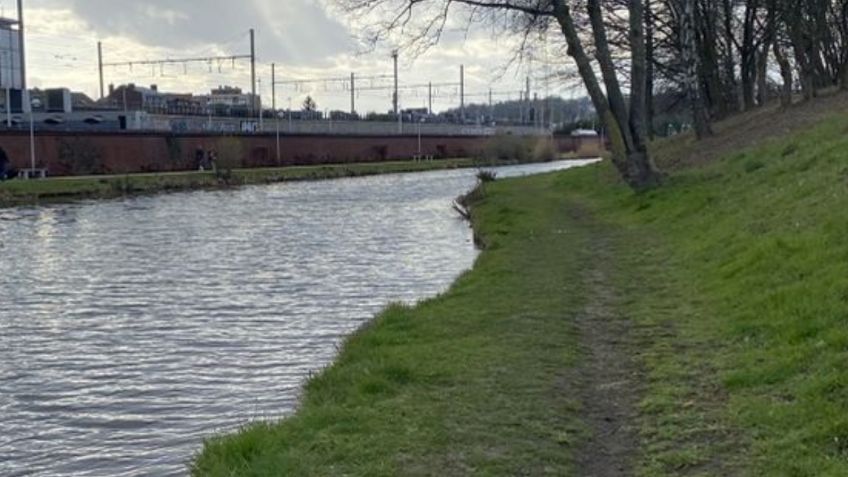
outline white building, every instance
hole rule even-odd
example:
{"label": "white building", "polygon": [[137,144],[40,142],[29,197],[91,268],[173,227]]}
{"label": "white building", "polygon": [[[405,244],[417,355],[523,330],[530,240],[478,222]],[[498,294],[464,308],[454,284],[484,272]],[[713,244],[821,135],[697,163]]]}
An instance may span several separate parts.
{"label": "white building", "polygon": [[0,18],[0,88],[7,89],[22,90],[24,86],[21,55],[20,33],[18,27],[18,21],[5,18]]}
{"label": "white building", "polygon": [[[253,95],[249,93],[245,93],[238,87],[220,86],[212,90],[209,95],[198,96],[194,97],[201,102],[209,109],[214,110],[221,109],[225,111],[250,111]],[[261,104],[261,99],[257,96],[255,100],[257,107]]]}

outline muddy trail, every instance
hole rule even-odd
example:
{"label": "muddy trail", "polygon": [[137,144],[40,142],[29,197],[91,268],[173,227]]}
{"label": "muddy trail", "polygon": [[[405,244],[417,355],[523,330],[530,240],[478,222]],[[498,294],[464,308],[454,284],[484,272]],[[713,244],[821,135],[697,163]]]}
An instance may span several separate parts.
{"label": "muddy trail", "polygon": [[586,438],[575,452],[575,476],[584,477],[634,476],[639,447],[638,417],[637,405],[644,388],[645,377],[635,353],[637,346],[633,325],[629,319],[618,312],[620,296],[612,281],[615,259],[610,230],[581,208],[571,210],[573,218],[593,231],[593,239],[589,245],[590,261],[582,276],[584,288],[589,294],[582,312],[577,315],[575,326],[582,358],[572,373],[581,407],[581,420],[586,428]]}

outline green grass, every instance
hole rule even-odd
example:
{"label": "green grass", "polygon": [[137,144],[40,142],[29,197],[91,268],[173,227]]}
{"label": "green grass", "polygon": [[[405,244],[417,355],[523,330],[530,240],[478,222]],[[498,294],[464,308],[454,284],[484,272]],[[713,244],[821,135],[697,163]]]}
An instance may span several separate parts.
{"label": "green grass", "polygon": [[[636,424],[641,433],[634,463],[640,475],[848,476],[848,116],[830,117],[814,128],[695,168],[677,170],[663,188],[637,195],[622,185],[607,164],[549,175],[491,183],[472,209],[478,232],[488,246],[472,272],[464,274],[446,294],[411,308],[393,306],[348,341],[335,364],[308,382],[298,413],[282,422],[250,425],[242,432],[209,440],[193,465],[194,475],[571,475],[587,429],[581,422],[573,370],[581,363],[573,321],[598,294],[586,293],[584,273],[601,261],[612,263],[615,312],[632,320],[635,339],[631,347],[644,372]],[[682,153],[686,148],[671,145],[657,154]]]}
{"label": "green grass", "polygon": [[192,171],[186,172],[52,178],[44,180],[0,182],[0,207],[47,202],[53,202],[93,198],[112,198],[135,194],[145,194],[208,188],[229,187],[241,185],[273,183],[277,182],[327,179],[393,173],[418,172],[430,170],[467,167],[475,167],[476,161],[460,158],[444,160],[420,162],[406,161],[270,168],[241,169],[233,171],[233,177],[225,184],[220,182],[214,173]]}
{"label": "green grass", "polygon": [[[632,247],[618,257],[627,267],[620,281],[631,302],[624,310],[637,324],[645,347],[641,350],[649,376],[649,387],[640,410],[645,445],[641,466],[644,475],[725,475],[721,465],[745,475],[792,476],[848,475],[848,267],[848,119],[843,115],[829,118],[811,130],[731,155],[711,164],[678,172],[664,188],[638,196],[596,178],[584,171],[562,176],[566,196],[591,203],[599,216],[630,230]],[[625,284],[639,275],[644,283],[628,291]]]}

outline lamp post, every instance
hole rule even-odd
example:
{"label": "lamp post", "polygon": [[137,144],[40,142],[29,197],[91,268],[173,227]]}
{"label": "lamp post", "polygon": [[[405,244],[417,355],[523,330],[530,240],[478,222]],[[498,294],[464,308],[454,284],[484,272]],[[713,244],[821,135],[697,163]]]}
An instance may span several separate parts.
{"label": "lamp post", "polygon": [[27,178],[31,178],[35,173],[36,158],[35,151],[34,128],[34,112],[33,110],[36,104],[36,100],[31,98],[28,89],[26,92],[27,100],[29,103],[29,112],[30,134],[30,151],[31,167]]}
{"label": "lamp post", "polygon": [[[254,102],[259,104],[259,131],[260,133],[264,132],[263,108],[260,101],[257,100],[257,98],[254,98]],[[262,82],[261,77],[258,81],[259,94],[261,98],[262,86]]]}
{"label": "lamp post", "polygon": [[288,131],[290,135],[293,131],[292,130],[292,98],[288,96]]}
{"label": "lamp post", "polygon": [[276,123],[276,151],[277,165],[281,165],[281,159],[280,136],[280,119],[283,112],[275,111]]}
{"label": "lamp post", "polygon": [[418,145],[418,154],[419,158],[421,157],[422,153],[422,131],[421,133],[422,124],[424,120],[424,118],[420,118],[417,125]]}
{"label": "lamp post", "polygon": [[398,125],[398,135],[402,135],[403,133],[403,113],[399,105],[399,100],[396,100],[397,110],[396,115],[397,113]]}

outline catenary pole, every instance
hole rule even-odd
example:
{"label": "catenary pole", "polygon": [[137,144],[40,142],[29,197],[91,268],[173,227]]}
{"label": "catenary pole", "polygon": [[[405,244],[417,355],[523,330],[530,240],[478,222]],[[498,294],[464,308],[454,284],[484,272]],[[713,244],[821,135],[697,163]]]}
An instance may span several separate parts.
{"label": "catenary pole", "polygon": [[19,37],[20,57],[21,81],[21,90],[27,90],[27,70],[26,66],[24,20],[23,5],[23,0],[17,0],[18,18]]}
{"label": "catenary pole", "polygon": [[433,114],[433,97],[432,82],[428,82],[428,114],[431,115]]}
{"label": "catenary pole", "polygon": [[98,41],[97,45],[98,53],[98,65],[99,79],[100,99],[103,99],[105,97],[104,82],[103,59],[102,46],[102,42]]}
{"label": "catenary pole", "polygon": [[464,124],[465,118],[465,74],[464,65],[460,65],[460,116]]}
{"label": "catenary pole", "polygon": [[394,69],[394,82],[393,105],[393,110],[395,115],[398,115],[399,111],[399,95],[398,90],[399,86],[398,73],[398,51],[394,50],[392,54]]}
{"label": "catenary pole", "polygon": [[356,113],[355,94],[356,87],[355,78],[355,73],[352,72],[350,75],[350,112],[353,117]]}
{"label": "catenary pole", "polygon": [[256,91],[256,71],[255,67],[256,63],[255,46],[255,34],[254,29],[250,29],[250,51],[251,73],[251,90],[252,94],[251,103],[251,115],[255,116],[257,104]]}

